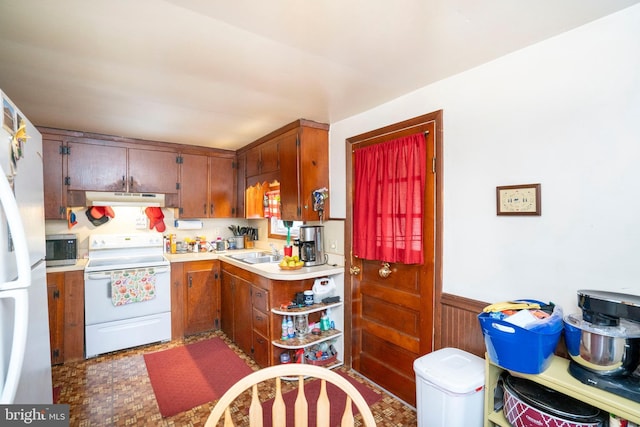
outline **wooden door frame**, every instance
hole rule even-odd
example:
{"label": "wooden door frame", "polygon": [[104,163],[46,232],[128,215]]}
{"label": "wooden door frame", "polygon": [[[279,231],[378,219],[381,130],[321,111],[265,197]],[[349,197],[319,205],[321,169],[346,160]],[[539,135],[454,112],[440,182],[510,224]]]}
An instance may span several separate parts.
{"label": "wooden door frame", "polygon": [[344,290],[345,324],[344,341],[345,345],[344,362],[346,366],[352,367],[352,357],[353,329],[357,329],[357,325],[353,325],[354,319],[352,311],[352,283],[350,271],[352,264],[352,219],[353,199],[353,184],[352,145],[365,141],[373,143],[386,135],[407,130],[409,135],[411,128],[418,127],[428,122],[435,122],[435,158],[432,163],[435,170],[435,187],[434,191],[435,205],[433,213],[435,217],[434,224],[434,259],[433,263],[434,273],[433,294],[433,319],[429,322],[433,325],[431,351],[441,346],[441,336],[436,332],[441,330],[441,313],[440,300],[442,293],[442,281],[443,203],[443,110],[438,110],[433,112],[390,125],[348,138],[345,142],[346,150],[346,188],[348,192],[346,199],[346,216],[344,232],[345,252],[345,271]]}

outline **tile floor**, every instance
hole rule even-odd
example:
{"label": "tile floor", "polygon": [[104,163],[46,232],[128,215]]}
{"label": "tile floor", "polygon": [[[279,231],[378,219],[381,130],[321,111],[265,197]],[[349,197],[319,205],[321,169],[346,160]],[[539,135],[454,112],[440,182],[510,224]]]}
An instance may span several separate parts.
{"label": "tile floor", "polygon": [[[208,403],[171,417],[164,418],[160,415],[146,369],[143,354],[219,336],[241,357],[254,369],[258,369],[254,362],[242,352],[220,331],[187,337],[185,341],[151,345],[100,356],[87,360],[54,366],[52,370],[54,388],[59,396],[58,403],[70,404],[70,423],[72,427],[83,426],[203,426],[215,402]],[[378,426],[416,426],[416,411],[355,374],[351,374],[358,380],[366,383],[383,394],[383,398],[371,407]],[[247,419],[239,416],[235,425],[243,425]],[[287,391],[286,382],[282,392]],[[245,411],[236,411],[239,415]],[[244,405],[240,399],[239,406]]]}

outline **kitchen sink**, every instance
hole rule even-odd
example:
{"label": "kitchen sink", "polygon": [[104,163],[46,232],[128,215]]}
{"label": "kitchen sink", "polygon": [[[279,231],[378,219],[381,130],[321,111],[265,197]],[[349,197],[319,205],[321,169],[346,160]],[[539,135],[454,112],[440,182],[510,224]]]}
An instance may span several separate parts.
{"label": "kitchen sink", "polygon": [[275,255],[270,252],[258,251],[260,252],[248,252],[231,255],[228,257],[245,262],[249,264],[272,263],[278,262],[282,259],[282,255]]}

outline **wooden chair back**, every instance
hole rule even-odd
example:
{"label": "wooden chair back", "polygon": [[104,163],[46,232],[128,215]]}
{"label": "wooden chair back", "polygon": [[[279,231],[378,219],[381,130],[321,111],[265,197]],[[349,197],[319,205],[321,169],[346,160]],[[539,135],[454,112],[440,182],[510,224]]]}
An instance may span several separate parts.
{"label": "wooden chair back", "polygon": [[305,395],[304,386],[304,379],[310,377],[320,379],[321,385],[320,394],[316,403],[317,409],[316,427],[330,427],[330,404],[326,389],[326,382],[333,384],[342,390],[346,395],[346,402],[341,421],[341,427],[354,426],[354,416],[352,410],[352,402],[356,406],[362,417],[363,424],[367,427],[374,427],[376,423],[369,407],[363,396],[359,392],[350,382],[340,375],[326,368],[307,364],[299,364],[295,363],[272,366],[254,372],[244,377],[229,389],[216,404],[207,420],[205,427],[215,427],[224,413],[224,427],[236,426],[232,420],[230,406],[238,396],[248,389],[252,388],[252,396],[249,411],[249,426],[254,427],[263,427],[263,421],[262,404],[258,394],[258,384],[271,379],[275,379],[276,392],[272,408],[272,426],[277,427],[286,427],[286,409],[281,389],[281,377],[292,378],[297,378],[299,385],[294,407],[294,427],[308,427],[308,402]]}

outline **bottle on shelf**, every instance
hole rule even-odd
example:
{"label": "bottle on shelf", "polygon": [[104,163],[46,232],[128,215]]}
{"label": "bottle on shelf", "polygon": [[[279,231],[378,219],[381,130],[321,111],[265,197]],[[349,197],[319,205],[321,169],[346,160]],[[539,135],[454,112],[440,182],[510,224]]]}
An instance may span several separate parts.
{"label": "bottle on shelf", "polygon": [[287,326],[288,338],[295,338],[295,333],[292,316],[288,316],[287,322]]}
{"label": "bottle on shelf", "polygon": [[320,327],[321,331],[328,331],[330,328],[330,322],[326,312],[322,312],[324,313],[321,316],[320,323]]}
{"label": "bottle on shelf", "polygon": [[285,316],[283,316],[282,321],[282,326],[281,339],[283,340],[287,340],[288,338],[288,326],[287,317]]}

